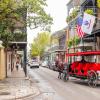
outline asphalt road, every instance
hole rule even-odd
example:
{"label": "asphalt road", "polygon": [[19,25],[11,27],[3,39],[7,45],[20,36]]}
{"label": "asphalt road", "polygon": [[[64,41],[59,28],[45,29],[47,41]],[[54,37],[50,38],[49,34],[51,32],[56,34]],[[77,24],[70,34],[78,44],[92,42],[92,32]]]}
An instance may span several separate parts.
{"label": "asphalt road", "polygon": [[41,92],[41,94],[37,97],[33,99],[29,99],[32,100],[100,100],[100,85],[97,86],[99,87],[93,88],[89,87],[86,81],[81,80],[70,77],[69,81],[68,82],[64,82],[64,81],[57,78],[58,72],[54,71],[51,70],[46,68],[41,67],[38,69],[29,69],[28,72],[31,76],[33,81],[38,87]]}

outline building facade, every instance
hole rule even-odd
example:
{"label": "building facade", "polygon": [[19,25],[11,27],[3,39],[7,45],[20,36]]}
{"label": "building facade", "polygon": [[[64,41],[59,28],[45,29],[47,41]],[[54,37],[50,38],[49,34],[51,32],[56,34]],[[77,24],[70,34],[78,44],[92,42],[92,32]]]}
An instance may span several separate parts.
{"label": "building facade", "polygon": [[[25,24],[23,23],[26,23],[27,11],[26,9],[23,9],[21,13],[22,13],[21,16],[20,21],[16,21],[15,19],[15,23],[11,31],[14,35],[14,39],[15,37],[14,41],[9,41],[9,48],[7,48],[7,55],[6,53],[7,57],[6,62],[7,60],[6,69],[7,69],[6,76],[8,76],[9,77],[14,69],[15,69],[16,65],[16,61],[18,53],[16,52],[18,51],[23,52],[22,55],[23,57],[21,59],[23,58],[23,68],[26,76],[26,71],[27,73],[26,68],[27,53],[27,29]],[[19,8],[18,10],[20,10]]]}
{"label": "building facade", "polygon": [[[74,36],[77,35],[76,27],[78,18],[81,17],[83,18],[83,15],[86,10],[90,10],[94,11],[92,13],[96,18],[96,20],[91,34],[89,36],[88,33],[84,35],[83,39],[84,47],[85,48],[84,51],[92,51],[90,50],[95,51],[100,51],[100,9],[97,5],[97,0],[78,0],[78,3],[77,0],[70,0],[70,1],[67,5],[68,11],[67,24],[68,22],[69,32],[68,30],[69,37],[67,41],[67,45],[70,38],[70,36],[71,38],[74,30]],[[95,56],[93,59],[96,58],[96,62],[100,62],[100,58],[99,56]],[[81,50],[83,49],[82,47]],[[74,14],[74,18],[73,16]],[[90,60],[92,61],[92,59]]]}
{"label": "building facade", "polygon": [[[63,62],[65,62],[66,58],[66,29],[65,31],[66,28],[63,29],[58,31],[56,31],[56,32],[52,34],[51,39],[53,36],[53,38],[58,40],[58,41],[57,45],[53,45],[55,46],[51,45],[53,46],[50,48],[50,50],[52,53],[51,52],[52,58],[53,61],[57,59],[58,59]],[[54,42],[54,44],[55,44],[55,43]]]}

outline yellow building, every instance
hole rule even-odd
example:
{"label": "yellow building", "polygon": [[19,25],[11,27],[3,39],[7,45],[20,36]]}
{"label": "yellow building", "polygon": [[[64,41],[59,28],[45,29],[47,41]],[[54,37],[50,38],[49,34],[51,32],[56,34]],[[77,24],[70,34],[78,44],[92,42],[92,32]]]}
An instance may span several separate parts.
{"label": "yellow building", "polygon": [[2,45],[2,41],[0,41],[0,80],[4,79],[6,76],[6,68],[5,65],[6,67],[5,60],[5,56],[4,47]]}

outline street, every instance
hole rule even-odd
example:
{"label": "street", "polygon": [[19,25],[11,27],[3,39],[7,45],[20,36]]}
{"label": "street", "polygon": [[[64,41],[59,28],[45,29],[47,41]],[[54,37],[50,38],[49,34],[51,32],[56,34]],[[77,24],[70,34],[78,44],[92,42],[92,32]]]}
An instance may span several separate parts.
{"label": "street", "polygon": [[0,0],[0,100],[100,100],[100,0]]}
{"label": "street", "polygon": [[[30,74],[33,81],[37,86],[39,89],[41,93],[40,95],[35,98],[34,99],[35,100],[52,100],[52,99],[54,100],[100,100],[100,86],[96,87],[97,88],[92,88],[88,86],[87,82],[85,82],[85,81],[73,78],[70,78],[68,82],[64,82],[64,81],[57,78],[58,72],[54,71],[51,70],[46,68],[41,67],[38,69],[28,69],[29,76]],[[48,98],[53,98],[51,99],[44,99],[42,98],[46,98],[48,95]],[[34,100],[33,99],[32,97],[30,100]]]}

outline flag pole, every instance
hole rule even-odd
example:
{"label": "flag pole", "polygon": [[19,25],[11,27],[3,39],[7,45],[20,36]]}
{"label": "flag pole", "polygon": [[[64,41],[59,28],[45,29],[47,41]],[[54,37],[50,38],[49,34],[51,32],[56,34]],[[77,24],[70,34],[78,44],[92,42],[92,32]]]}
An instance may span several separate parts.
{"label": "flag pole", "polygon": [[[95,50],[96,52],[96,35],[94,33],[94,40]],[[95,6],[95,0],[92,0],[93,6]],[[93,10],[95,13],[95,8]],[[95,59],[95,63],[96,61],[98,59]],[[96,16],[96,18],[97,18],[97,17]]]}
{"label": "flag pole", "polygon": [[82,53],[84,50],[84,44],[83,37],[81,37],[81,41],[82,47]]}

